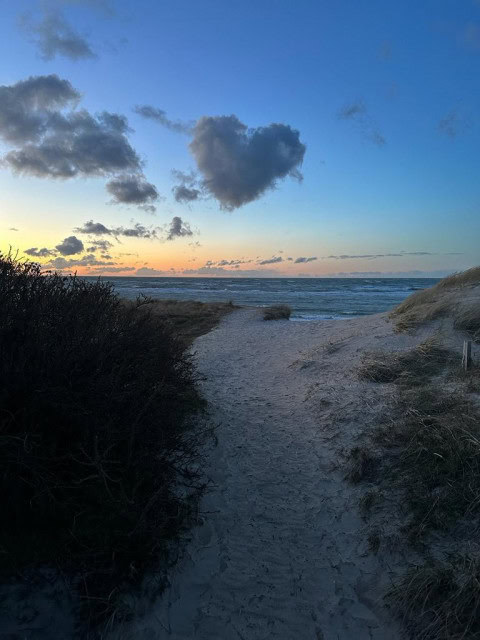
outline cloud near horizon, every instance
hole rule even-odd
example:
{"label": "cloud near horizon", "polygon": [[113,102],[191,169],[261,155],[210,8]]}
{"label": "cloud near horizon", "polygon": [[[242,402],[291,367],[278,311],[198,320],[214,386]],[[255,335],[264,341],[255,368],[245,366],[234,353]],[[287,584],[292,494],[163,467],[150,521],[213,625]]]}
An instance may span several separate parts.
{"label": "cloud near horizon", "polygon": [[231,211],[259,198],[268,190],[276,187],[278,181],[289,176],[301,181],[302,177],[299,168],[302,164],[306,148],[299,138],[299,132],[287,125],[274,123],[267,126],[249,129],[234,115],[228,116],[204,116],[198,120],[193,130],[193,139],[189,146],[191,152],[203,177],[202,185],[206,192],[217,199],[222,209]]}
{"label": "cloud near horizon", "polygon": [[294,262],[295,264],[302,263],[306,263],[310,262],[315,261],[318,259],[315,255],[314,257],[298,257]]}
{"label": "cloud near horizon", "polygon": [[283,262],[283,258],[281,256],[278,256],[262,260],[257,262],[257,264],[262,265],[272,264],[279,263]]}

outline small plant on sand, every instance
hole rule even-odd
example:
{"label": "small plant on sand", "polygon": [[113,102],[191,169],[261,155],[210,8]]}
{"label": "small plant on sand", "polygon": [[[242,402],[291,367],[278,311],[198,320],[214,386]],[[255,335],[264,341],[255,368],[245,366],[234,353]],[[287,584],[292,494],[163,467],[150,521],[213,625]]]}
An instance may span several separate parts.
{"label": "small plant on sand", "polygon": [[157,568],[162,557],[165,565],[168,541],[183,528],[204,484],[198,450],[202,435],[193,417],[204,406],[195,388],[195,376],[183,343],[178,342],[161,319],[148,311],[142,301],[131,305],[122,304],[109,285],[55,274],[42,274],[38,265],[0,255],[0,510],[2,515],[0,569],[4,580],[20,571],[41,566],[57,566],[70,581],[84,605],[82,618],[87,613],[93,622],[114,612],[121,592],[139,583],[146,568]]}
{"label": "small plant on sand", "polygon": [[276,305],[272,305],[263,309],[263,316],[264,320],[272,320],[289,319],[292,311],[289,305],[280,304]]}

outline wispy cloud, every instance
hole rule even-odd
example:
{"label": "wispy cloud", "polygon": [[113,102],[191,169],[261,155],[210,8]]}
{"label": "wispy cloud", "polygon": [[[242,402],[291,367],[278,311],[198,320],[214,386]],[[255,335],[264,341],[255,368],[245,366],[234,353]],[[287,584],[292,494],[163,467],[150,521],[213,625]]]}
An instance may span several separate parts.
{"label": "wispy cloud", "polygon": [[353,122],[355,126],[364,138],[368,140],[380,148],[386,144],[386,140],[384,136],[380,131],[377,124],[370,114],[366,106],[362,100],[358,100],[343,106],[338,113],[339,119]]}
{"label": "wispy cloud", "polygon": [[271,258],[258,261],[257,264],[262,265],[272,264],[279,263],[283,262],[283,258],[280,256],[275,256]]}
{"label": "wispy cloud", "polygon": [[294,260],[295,264],[302,263],[306,263],[310,262],[315,261],[318,259],[315,255],[314,257],[298,257],[295,261]]}
{"label": "wispy cloud", "polygon": [[133,111],[144,118],[153,120],[162,126],[175,133],[190,134],[192,133],[195,122],[189,122],[175,121],[168,118],[166,113],[164,110],[148,105],[138,105],[134,107]]}
{"label": "wispy cloud", "polygon": [[43,15],[40,21],[35,22],[29,13],[22,16],[20,23],[22,27],[35,43],[42,58],[48,61],[58,56],[62,56],[75,61],[82,59],[91,59],[97,57],[87,39],[74,29],[67,21],[59,8],[52,6],[43,10]]}

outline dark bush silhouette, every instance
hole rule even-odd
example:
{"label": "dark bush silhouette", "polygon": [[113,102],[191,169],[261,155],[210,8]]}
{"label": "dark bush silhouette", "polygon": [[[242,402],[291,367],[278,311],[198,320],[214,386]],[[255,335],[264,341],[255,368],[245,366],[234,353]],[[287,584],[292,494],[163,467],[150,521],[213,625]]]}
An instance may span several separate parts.
{"label": "dark bush silhouette", "polygon": [[145,299],[134,305],[123,305],[107,284],[40,272],[40,266],[0,255],[0,505],[2,524],[0,535],[0,566],[5,577],[27,567],[54,564],[70,577],[82,602],[87,603],[92,621],[116,607],[116,595],[127,585],[139,580],[143,569],[154,566],[165,552],[167,540],[177,533],[191,510],[192,498],[203,488],[197,449],[201,436],[198,420],[194,431],[191,418],[203,405],[195,389],[191,363],[182,343],[177,342],[159,318],[147,311]]}

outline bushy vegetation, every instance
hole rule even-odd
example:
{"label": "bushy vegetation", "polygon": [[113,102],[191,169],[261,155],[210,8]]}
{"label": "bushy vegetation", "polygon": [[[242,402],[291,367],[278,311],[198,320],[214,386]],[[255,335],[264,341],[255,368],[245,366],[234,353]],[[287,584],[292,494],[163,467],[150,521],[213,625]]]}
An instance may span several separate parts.
{"label": "bushy vegetation", "polygon": [[278,304],[276,305],[272,305],[263,309],[263,318],[267,321],[272,320],[289,319],[292,311],[289,305]]}
{"label": "bushy vegetation", "polygon": [[40,565],[57,566],[67,575],[93,623],[116,608],[122,589],[139,581],[146,567],[158,568],[159,559],[166,557],[166,543],[184,526],[203,484],[198,448],[202,434],[194,415],[204,406],[196,390],[192,366],[183,344],[174,338],[161,318],[150,312],[146,300],[125,306],[106,283],[88,283],[78,278],[42,273],[36,264],[20,262],[9,256],[0,256],[0,508],[2,523],[0,534],[0,567],[4,580],[19,570]]}
{"label": "bushy vegetation", "polygon": [[196,338],[208,332],[218,324],[222,317],[231,312],[237,308],[232,302],[210,302],[206,303],[198,301],[176,300],[160,300],[156,299],[151,301],[148,308],[149,312],[153,313],[164,321],[172,330],[177,338],[185,343],[186,346],[190,345]]}

